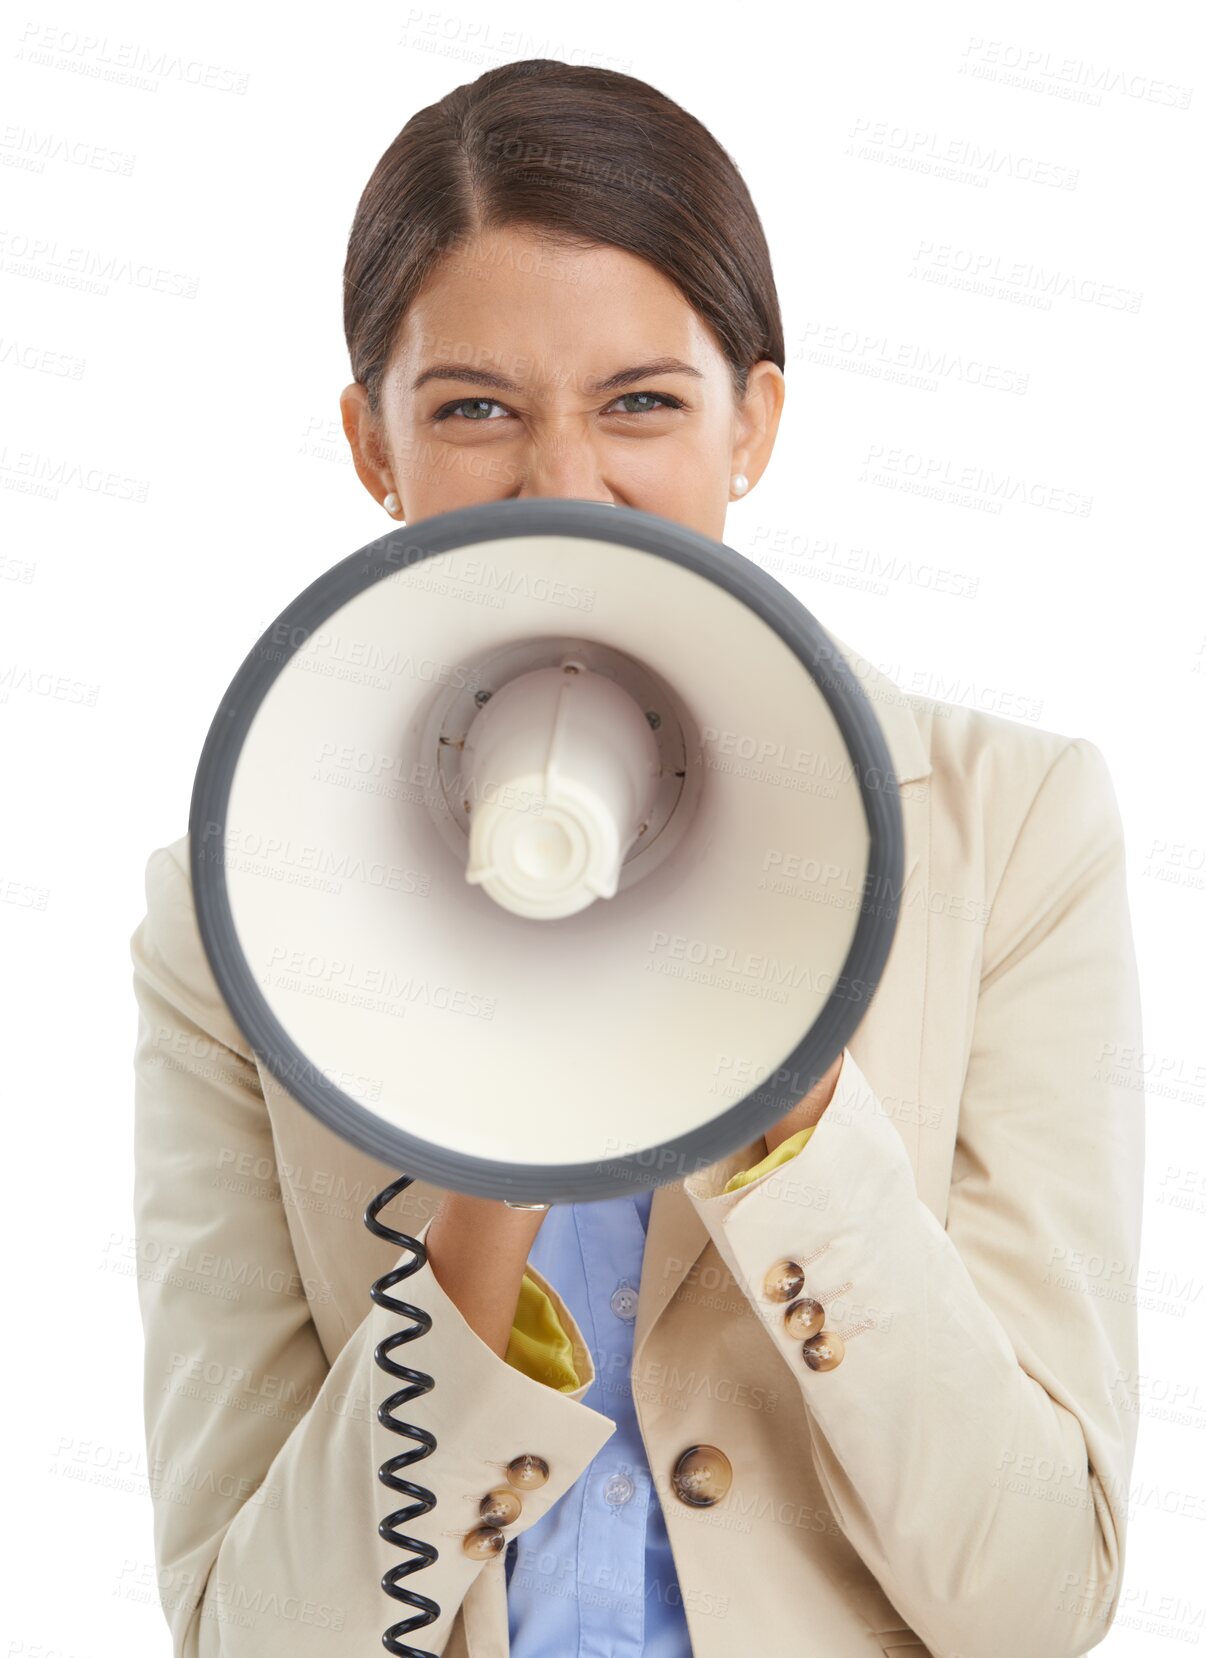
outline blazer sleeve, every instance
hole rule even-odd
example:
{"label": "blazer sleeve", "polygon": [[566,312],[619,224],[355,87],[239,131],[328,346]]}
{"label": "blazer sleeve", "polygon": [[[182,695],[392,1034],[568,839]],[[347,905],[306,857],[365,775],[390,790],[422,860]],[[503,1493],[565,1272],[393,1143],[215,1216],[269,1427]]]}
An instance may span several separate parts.
{"label": "blazer sleeve", "polygon": [[[572,1341],[561,1324],[550,1295],[541,1289],[529,1270],[524,1275],[515,1317],[505,1355],[507,1362],[522,1370],[524,1374],[565,1391],[573,1391],[582,1385],[574,1367]],[[736,1190],[796,1155],[814,1131],[808,1126],[788,1138],[751,1168],[733,1175],[724,1187],[724,1191]]]}
{"label": "blazer sleeve", "polygon": [[[275,1166],[275,1146],[257,1066],[218,992],[200,943],[188,876],[165,847],[146,866],[147,913],[130,941],[136,1002],[134,1211],[145,1349],[144,1404],[159,1589],[177,1658],[263,1658],[380,1650],[383,1629],[412,1612],[382,1592],[381,1574],[413,1556],[378,1537],[380,1519],[409,1502],[377,1480],[378,1466],[415,1443],[380,1426],[375,1411],[392,1383],[374,1361],[375,1345],[405,1322],[366,1301],[368,1312],[329,1364],[309,1308],[328,1287],[302,1280],[281,1201],[257,1186],[220,1185],[215,1177],[225,1166]],[[524,1374],[480,1340],[426,1263],[399,1290],[432,1317],[432,1327],[395,1357],[433,1375],[434,1386],[397,1412],[435,1435],[438,1448],[403,1474],[435,1492],[437,1505],[399,1528],[439,1551],[437,1561],[405,1579],[405,1586],[438,1602],[441,1616],[412,1639],[441,1654],[460,1604],[479,1572],[504,1566],[466,1556],[462,1540],[480,1524],[479,1502],[504,1482],[509,1461],[529,1453],[548,1464],[546,1484],[521,1492],[522,1512],[504,1534],[526,1531],[572,1485],[616,1428],[613,1420],[581,1403],[595,1373],[581,1330],[551,1284],[534,1273],[571,1342],[580,1386],[564,1392]]]}
{"label": "blazer sleeve", "polygon": [[[902,1135],[847,1050],[835,1094],[799,1158],[811,1185],[828,1191],[826,1208],[797,1204],[790,1168],[778,1168],[733,1193],[711,1191],[706,1170],[684,1183],[714,1242],[800,1386],[799,1433],[809,1435],[815,1468],[837,1521],[898,1611],[938,1658],[973,1653],[979,1658],[1076,1658],[1102,1639],[1119,1603],[1136,1420],[1120,1399],[1120,1382],[1137,1371],[1136,1286],[1143,1173],[1143,1097],[1112,1065],[1111,1054],[1142,1047],[1140,1001],[1126,888],[1123,829],[1105,761],[1091,742],[1075,739],[1060,751],[1035,795],[999,880],[986,931],[945,1229],[920,1199]],[[784,1329],[784,1305],[768,1294],[768,1273],[785,1259],[805,1267],[804,1294],[831,1308],[825,1324],[846,1329],[844,1358],[812,1354]]]}

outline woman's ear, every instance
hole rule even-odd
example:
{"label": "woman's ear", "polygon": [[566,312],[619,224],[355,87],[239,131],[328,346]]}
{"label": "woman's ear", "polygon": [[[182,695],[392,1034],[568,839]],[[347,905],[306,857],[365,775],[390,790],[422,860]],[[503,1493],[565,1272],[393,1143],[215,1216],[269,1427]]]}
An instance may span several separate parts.
{"label": "woman's ear", "polygon": [[768,465],[776,437],[785,398],[785,379],[779,367],[769,360],[760,360],[748,371],[745,396],[735,413],[731,472],[744,474],[752,488]]}
{"label": "woman's ear", "polygon": [[[363,485],[379,504],[384,505],[386,495],[395,488],[378,418],[370,411],[366,388],[358,382],[352,382],[340,395],[341,422],[351,450],[355,470]],[[395,516],[404,517],[403,506]]]}

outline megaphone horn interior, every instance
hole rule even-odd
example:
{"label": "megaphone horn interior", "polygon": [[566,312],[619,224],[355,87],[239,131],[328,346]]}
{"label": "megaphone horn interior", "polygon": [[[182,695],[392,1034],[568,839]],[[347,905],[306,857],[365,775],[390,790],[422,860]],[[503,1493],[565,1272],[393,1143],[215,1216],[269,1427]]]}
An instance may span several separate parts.
{"label": "megaphone horn interior", "polygon": [[[904,834],[886,741],[866,695],[827,633],[790,592],[730,548],[657,515],[583,501],[540,499],[472,506],[394,530],[337,563],[289,603],[246,657],[213,718],[195,778],[189,823],[194,898],[202,940],[222,994],[260,1060],[302,1105],[351,1143],[409,1175],[477,1196],[563,1202],[602,1198],[687,1174],[754,1140],[827,1070],[865,1014],[895,930]],[[777,878],[800,866],[840,873],[839,881]]]}

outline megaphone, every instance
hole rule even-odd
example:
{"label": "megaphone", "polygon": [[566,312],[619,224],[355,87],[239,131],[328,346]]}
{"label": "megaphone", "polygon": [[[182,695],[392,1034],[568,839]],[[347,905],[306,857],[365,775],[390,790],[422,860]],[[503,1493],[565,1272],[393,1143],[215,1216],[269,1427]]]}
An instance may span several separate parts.
{"label": "megaphone", "polygon": [[[398,1637],[439,1617],[438,1604],[399,1585],[435,1553],[397,1528],[436,1500],[396,1472],[434,1449],[433,1436],[392,1413],[433,1383],[389,1354],[431,1326],[426,1313],[388,1293],[423,1262],[423,1245],[379,1221],[380,1208],[413,1180],[520,1205],[599,1200],[688,1175],[756,1139],[829,1070],[866,1012],[895,935],[904,827],[888,746],[865,693],[833,641],[789,590],[725,545],[652,513],[584,501],[546,498],[467,507],[393,530],[328,569],[282,611],[247,655],[215,713],[197,769],[189,817],[190,861],[199,932],[218,987],[256,1056],[302,1106],[358,1148],[405,1172],[368,1207],[366,1225],[418,1257],[377,1280],[373,1301],[419,1322],[378,1345],[377,1364],[410,1385],[381,1404],[381,1424],[419,1443],[378,1470],[383,1483],[418,1500],[381,1521],[381,1535],[419,1556],[388,1571],[381,1586],[417,1612],[383,1637],[388,1651],[416,1653]],[[802,886],[782,876],[800,866],[826,875]]]}
{"label": "megaphone", "polygon": [[[294,599],[253,646],[219,705],[200,757],[189,816],[191,870],[200,934],[218,985],[253,1050],[300,1104],[360,1149],[441,1187],[482,1197],[558,1202],[600,1199],[701,1168],[757,1137],[830,1068],[864,1014],[893,940],[904,833],[887,745],[863,688],[818,622],[785,587],[728,547],[652,513],[576,500],[542,498],[462,508],[389,533],[335,564]],[[776,870],[801,858],[835,871],[860,904],[785,896]],[[273,879],[263,855],[288,846],[294,880]]]}

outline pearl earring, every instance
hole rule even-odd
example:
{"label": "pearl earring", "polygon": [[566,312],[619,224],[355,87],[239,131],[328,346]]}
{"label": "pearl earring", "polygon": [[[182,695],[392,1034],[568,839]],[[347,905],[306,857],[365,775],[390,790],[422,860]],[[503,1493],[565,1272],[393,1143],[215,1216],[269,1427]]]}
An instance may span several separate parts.
{"label": "pearl earring", "polygon": [[386,495],[383,503],[385,510],[392,515],[397,515],[400,509],[401,504],[398,495],[392,491]]}
{"label": "pearl earring", "polygon": [[739,473],[733,476],[731,483],[732,492],[738,496],[744,495],[749,487],[749,482],[747,477],[743,473]]}

